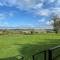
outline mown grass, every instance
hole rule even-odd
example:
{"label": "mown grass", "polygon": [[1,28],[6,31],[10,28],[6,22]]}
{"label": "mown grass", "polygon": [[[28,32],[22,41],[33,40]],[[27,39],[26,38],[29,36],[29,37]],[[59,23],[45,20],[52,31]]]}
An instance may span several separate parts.
{"label": "mown grass", "polygon": [[23,55],[25,58],[25,60],[31,60],[31,58],[32,60],[31,55],[44,50],[48,50],[47,49],[57,45],[60,45],[60,34],[48,34],[34,35],[21,35],[15,34],[17,35],[0,35],[0,58],[5,58],[19,55]]}

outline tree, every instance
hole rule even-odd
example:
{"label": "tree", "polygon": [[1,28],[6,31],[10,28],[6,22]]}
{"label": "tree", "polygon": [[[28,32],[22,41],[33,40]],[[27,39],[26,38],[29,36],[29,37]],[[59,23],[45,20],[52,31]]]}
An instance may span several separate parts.
{"label": "tree", "polygon": [[60,19],[56,14],[53,18],[54,23],[53,24],[53,28],[56,34],[59,32],[60,28]]}

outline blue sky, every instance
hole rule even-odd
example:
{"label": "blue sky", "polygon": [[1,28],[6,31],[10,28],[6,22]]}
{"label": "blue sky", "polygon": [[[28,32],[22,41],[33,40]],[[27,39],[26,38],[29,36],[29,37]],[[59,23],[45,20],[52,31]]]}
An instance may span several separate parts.
{"label": "blue sky", "polygon": [[51,23],[53,23],[53,21],[50,21],[51,18],[53,14],[56,14],[60,16],[60,0],[0,0],[0,27],[24,27],[28,28],[26,27],[35,28],[52,28]]}

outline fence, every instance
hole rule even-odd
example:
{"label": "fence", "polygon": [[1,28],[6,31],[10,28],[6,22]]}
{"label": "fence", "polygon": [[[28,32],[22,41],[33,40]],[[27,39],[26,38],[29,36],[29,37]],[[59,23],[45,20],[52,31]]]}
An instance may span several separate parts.
{"label": "fence", "polygon": [[[57,60],[58,59],[60,55],[60,46],[55,46],[57,47],[50,48],[48,51],[48,60]],[[60,60],[60,59],[59,59],[59,60]]]}
{"label": "fence", "polygon": [[32,56],[33,60],[47,60],[46,56],[47,58],[47,50],[44,51],[40,52],[39,52],[33,55]]}
{"label": "fence", "polygon": [[[60,55],[60,46],[55,46],[57,47],[54,47],[44,51],[36,53],[37,54],[32,55],[33,60],[57,60],[57,59]],[[60,60],[60,59],[59,58],[59,60]]]}

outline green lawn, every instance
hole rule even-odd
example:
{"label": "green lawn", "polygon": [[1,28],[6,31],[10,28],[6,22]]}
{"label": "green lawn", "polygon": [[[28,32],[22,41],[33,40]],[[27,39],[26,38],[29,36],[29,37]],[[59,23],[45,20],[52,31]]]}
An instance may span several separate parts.
{"label": "green lawn", "polygon": [[42,34],[40,35],[0,35],[0,58],[5,58],[14,56],[21,55],[25,57],[25,60],[31,60],[31,55],[41,51],[46,50],[51,47],[53,47],[57,45],[60,45],[60,34]]}

